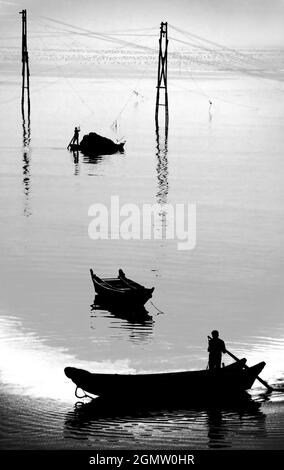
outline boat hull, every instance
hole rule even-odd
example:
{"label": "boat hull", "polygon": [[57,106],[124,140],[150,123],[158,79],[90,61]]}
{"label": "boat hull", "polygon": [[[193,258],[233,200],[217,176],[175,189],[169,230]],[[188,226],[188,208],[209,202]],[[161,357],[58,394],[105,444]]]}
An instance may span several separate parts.
{"label": "boat hull", "polygon": [[143,399],[150,396],[151,400],[158,400],[165,397],[174,398],[194,396],[203,396],[222,393],[237,393],[247,390],[251,388],[257,376],[261,371],[265,365],[264,361],[250,368],[244,368],[246,360],[244,359],[233,364],[218,370],[212,371],[206,370],[163,373],[151,374],[99,374],[90,372],[72,367],[65,368],[65,375],[75,383],[75,385],[90,394],[102,397],[109,397],[114,396],[131,400]]}
{"label": "boat hull", "polygon": [[109,139],[99,135],[93,132],[91,132],[83,137],[80,143],[80,150],[83,154],[88,155],[110,155],[115,153],[124,151],[124,142],[120,143],[116,143]]}
{"label": "boat hull", "polygon": [[95,275],[92,270],[90,270],[93,283],[95,291],[99,298],[105,305],[114,306],[120,305],[129,306],[135,306],[140,307],[144,306],[147,301],[151,298],[154,288],[149,289],[139,285],[139,288],[128,285],[123,281],[119,278],[102,279]]}

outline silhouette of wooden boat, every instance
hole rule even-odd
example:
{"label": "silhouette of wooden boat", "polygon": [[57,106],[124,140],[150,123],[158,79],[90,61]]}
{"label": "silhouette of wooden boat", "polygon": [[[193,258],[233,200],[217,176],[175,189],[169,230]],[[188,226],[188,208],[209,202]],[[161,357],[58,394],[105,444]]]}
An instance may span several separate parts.
{"label": "silhouette of wooden boat", "polygon": [[265,366],[265,362],[259,363],[251,367],[245,368],[246,358],[218,370],[205,370],[159,373],[137,374],[123,374],[91,373],[85,370],[72,367],[66,367],[64,371],[67,377],[71,379],[77,387],[90,394],[106,398],[113,397],[130,400],[137,400],[150,398],[151,401],[159,400],[164,398],[175,399],[185,397],[195,396],[208,398],[213,395],[241,393],[251,388],[257,377]]}
{"label": "silhouette of wooden boat", "polygon": [[95,291],[98,296],[98,302],[100,299],[103,303],[111,305],[122,305],[143,306],[152,296],[154,288],[146,288],[142,285],[130,279],[126,278],[122,270],[119,270],[119,274],[117,278],[101,278],[94,274],[92,268],[90,271]]}
{"label": "silhouette of wooden boat", "polygon": [[102,155],[108,155],[113,154],[119,152],[123,152],[125,142],[117,143],[113,142],[112,140],[95,133],[96,132],[91,132],[91,133],[84,135],[79,145],[71,143],[69,147],[71,151],[80,150],[84,154],[89,156]]}

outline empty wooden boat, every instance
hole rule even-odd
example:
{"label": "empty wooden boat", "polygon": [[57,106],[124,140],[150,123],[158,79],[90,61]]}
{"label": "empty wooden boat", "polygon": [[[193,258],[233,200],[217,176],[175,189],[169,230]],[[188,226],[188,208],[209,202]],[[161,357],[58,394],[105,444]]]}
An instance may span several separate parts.
{"label": "empty wooden boat", "polygon": [[101,278],[95,274],[91,268],[90,272],[96,294],[107,303],[117,305],[128,305],[143,306],[152,296],[154,289],[154,287],[150,289],[143,286],[125,277],[123,271],[119,269],[119,274],[117,278]]}

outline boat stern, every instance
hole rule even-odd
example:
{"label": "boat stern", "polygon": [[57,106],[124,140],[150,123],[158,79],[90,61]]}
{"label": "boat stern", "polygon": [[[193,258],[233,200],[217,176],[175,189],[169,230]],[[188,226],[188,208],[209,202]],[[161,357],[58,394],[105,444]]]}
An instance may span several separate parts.
{"label": "boat stern", "polygon": [[251,389],[255,381],[265,366],[267,364],[263,361],[259,363],[251,367],[250,367],[244,371],[244,382],[243,380],[244,385],[244,389],[246,390]]}

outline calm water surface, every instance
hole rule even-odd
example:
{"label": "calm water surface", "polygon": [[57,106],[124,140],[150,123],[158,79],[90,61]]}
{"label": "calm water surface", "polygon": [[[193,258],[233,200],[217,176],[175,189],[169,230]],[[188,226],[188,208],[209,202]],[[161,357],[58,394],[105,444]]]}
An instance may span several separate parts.
{"label": "calm water surface", "polygon": [[[284,137],[283,82],[240,76],[201,76],[198,91],[191,82],[175,76],[170,85],[170,122],[168,140],[165,144],[163,128],[156,136],[153,117],[155,78],[134,76],[119,79],[83,78],[34,77],[30,120],[22,121],[19,103],[19,79],[6,73],[0,83],[0,97],[5,118],[1,120],[0,215],[1,246],[0,299],[0,415],[1,448],[252,448],[284,448],[284,395],[280,392],[265,397],[264,389],[256,384],[253,393],[253,403],[243,409],[233,407],[226,409],[194,408],[170,410],[128,410],[124,413],[112,408],[76,404],[73,384],[64,377],[63,368],[69,364],[95,371],[122,372],[162,371],[203,368],[207,365],[207,336],[213,328],[218,328],[229,349],[238,356],[247,357],[249,365],[264,360],[268,363],[261,376],[270,383],[281,387],[284,383],[283,353],[284,345],[283,294],[284,166],[283,159]],[[177,251],[177,240],[89,240],[88,233],[90,205],[97,202],[109,205],[111,196],[119,196],[122,203],[197,203],[197,245],[193,251]],[[113,276],[122,267],[128,276],[150,287],[155,286],[153,302],[146,305],[150,318],[144,323],[119,318],[104,310],[91,310],[94,294],[89,271],[91,267],[101,276]],[[118,116],[119,136],[126,138],[125,153],[92,159],[81,156],[77,162],[66,149],[75,125],[80,123],[83,134],[93,130],[114,138],[110,126]],[[162,216],[154,229],[159,232],[166,222]],[[210,114],[208,108],[208,95],[214,103]],[[131,92],[139,89],[139,97]]]}

